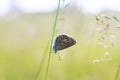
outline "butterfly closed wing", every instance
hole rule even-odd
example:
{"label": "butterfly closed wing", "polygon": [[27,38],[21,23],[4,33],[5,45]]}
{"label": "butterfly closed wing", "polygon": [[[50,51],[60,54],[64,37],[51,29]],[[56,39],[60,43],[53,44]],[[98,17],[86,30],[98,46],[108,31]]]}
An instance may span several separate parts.
{"label": "butterfly closed wing", "polygon": [[74,45],[75,44],[76,44],[75,38],[74,40],[73,38],[68,36],[69,35],[64,34],[60,34],[62,35],[59,35],[55,38],[53,46],[53,50],[56,54],[57,51],[65,49]]}

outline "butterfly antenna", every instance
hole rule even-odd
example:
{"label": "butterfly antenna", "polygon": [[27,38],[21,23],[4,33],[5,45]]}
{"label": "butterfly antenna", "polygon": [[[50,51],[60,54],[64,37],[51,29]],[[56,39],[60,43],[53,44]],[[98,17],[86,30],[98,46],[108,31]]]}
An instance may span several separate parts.
{"label": "butterfly antenna", "polygon": [[61,57],[59,53],[57,53],[60,61],[61,61]]}

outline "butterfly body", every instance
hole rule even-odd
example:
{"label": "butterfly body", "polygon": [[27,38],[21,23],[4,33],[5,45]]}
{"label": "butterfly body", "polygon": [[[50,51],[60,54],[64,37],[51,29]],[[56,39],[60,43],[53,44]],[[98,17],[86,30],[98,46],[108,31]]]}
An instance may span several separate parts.
{"label": "butterfly body", "polygon": [[54,42],[53,49],[53,50],[56,54],[57,51],[65,49],[74,45],[75,43],[76,45],[76,43],[75,39],[74,39],[69,36],[65,34],[60,34],[62,35],[58,35],[55,40]]}

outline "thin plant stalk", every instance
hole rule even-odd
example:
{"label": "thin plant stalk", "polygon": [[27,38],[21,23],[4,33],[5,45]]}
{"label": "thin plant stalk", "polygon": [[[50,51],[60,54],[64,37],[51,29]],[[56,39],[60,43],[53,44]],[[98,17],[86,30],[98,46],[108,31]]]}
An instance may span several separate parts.
{"label": "thin plant stalk", "polygon": [[[115,80],[119,80],[120,68],[120,61],[119,59],[119,64],[117,68],[117,71],[115,76]],[[118,56],[118,60],[119,58],[120,56]]]}
{"label": "thin plant stalk", "polygon": [[120,69],[120,65],[119,64],[117,70],[115,80],[118,80],[119,78]]}
{"label": "thin plant stalk", "polygon": [[[58,6],[56,14],[55,21],[52,31],[51,43],[50,46],[49,55],[47,67],[46,71],[45,78],[44,80],[46,80],[48,72],[49,65],[50,61],[51,52],[53,41],[54,36],[56,28],[58,16],[59,14],[60,0],[59,1]],[[42,67],[46,54],[49,47],[49,45],[50,41],[48,41],[44,54],[41,61],[39,69],[36,75],[36,80],[39,80],[39,78]]]}
{"label": "thin plant stalk", "polygon": [[51,55],[52,51],[50,50],[52,50],[52,46],[54,37],[57,24],[59,12],[60,4],[60,0],[59,0],[57,9],[56,14],[55,21],[53,26],[51,39],[50,45],[48,58],[47,67],[46,71],[45,78],[44,80],[46,80],[47,79],[48,71],[50,64]]}
{"label": "thin plant stalk", "polygon": [[[46,46],[44,54],[41,61],[39,69],[36,75],[36,80],[39,80],[40,73],[42,68],[43,63],[45,59],[46,54],[49,47],[50,46]],[[50,42],[48,41],[47,45],[49,45]]]}
{"label": "thin plant stalk", "polygon": [[[116,70],[115,80],[120,80],[119,78],[120,72],[120,61],[119,57],[120,59],[120,54],[118,54],[117,57],[119,62],[118,63],[117,72]],[[118,42],[119,46],[117,47],[120,47],[120,42],[119,44]],[[117,49],[117,52],[119,52],[119,49]]]}

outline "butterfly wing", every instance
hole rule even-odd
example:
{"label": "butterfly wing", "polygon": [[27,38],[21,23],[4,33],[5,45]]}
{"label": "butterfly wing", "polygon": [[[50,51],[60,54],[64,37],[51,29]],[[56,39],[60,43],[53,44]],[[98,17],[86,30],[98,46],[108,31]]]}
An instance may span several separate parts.
{"label": "butterfly wing", "polygon": [[77,43],[76,42],[73,38],[72,38],[66,35],[60,35],[56,37],[54,44],[53,49],[55,52],[55,54],[58,50],[62,50],[72,46]]}

